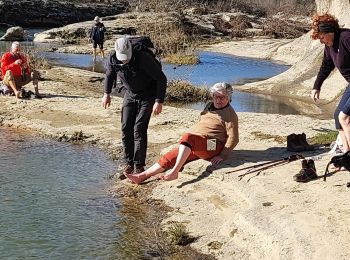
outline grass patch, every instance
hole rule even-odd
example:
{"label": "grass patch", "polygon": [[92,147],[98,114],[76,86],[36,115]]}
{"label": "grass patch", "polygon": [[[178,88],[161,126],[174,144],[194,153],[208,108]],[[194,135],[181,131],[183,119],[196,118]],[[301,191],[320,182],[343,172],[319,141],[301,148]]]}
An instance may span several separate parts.
{"label": "grass patch", "polygon": [[192,239],[185,225],[181,223],[175,223],[168,229],[167,233],[170,240],[172,244],[177,245],[185,245],[189,244]]}
{"label": "grass patch", "polygon": [[173,80],[168,83],[168,84],[166,96],[166,100],[171,101],[193,102],[204,102],[208,101],[211,97],[209,90],[206,88],[202,88],[191,85],[192,84],[187,81],[181,80]]}
{"label": "grass patch", "polygon": [[326,146],[331,144],[332,142],[336,140],[338,133],[338,131],[337,131],[329,130],[331,131],[319,133],[316,135],[310,138],[310,144],[313,144],[326,145]]}
{"label": "grass patch", "polygon": [[188,54],[175,53],[177,54],[171,54],[164,58],[164,62],[165,61],[169,63],[181,65],[194,65],[200,63],[200,61],[198,55],[191,54],[187,55]]}
{"label": "grass patch", "polygon": [[284,143],[288,140],[287,139],[285,136],[273,135],[264,133],[260,131],[257,131],[250,133],[255,136],[253,137],[260,140],[265,140],[272,139],[278,143]]}

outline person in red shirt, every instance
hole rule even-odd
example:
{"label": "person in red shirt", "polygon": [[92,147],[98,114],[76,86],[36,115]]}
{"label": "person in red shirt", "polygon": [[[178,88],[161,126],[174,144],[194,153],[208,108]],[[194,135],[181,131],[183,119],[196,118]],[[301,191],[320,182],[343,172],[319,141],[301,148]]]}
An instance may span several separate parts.
{"label": "person in red shirt", "polygon": [[41,98],[38,88],[38,72],[35,71],[31,72],[30,70],[28,61],[26,55],[21,52],[21,46],[19,42],[13,42],[11,46],[11,50],[3,55],[1,59],[1,78],[5,86],[3,90],[5,94],[14,94],[17,98],[21,98],[21,87],[22,87],[32,81],[34,86],[35,94],[35,98]]}

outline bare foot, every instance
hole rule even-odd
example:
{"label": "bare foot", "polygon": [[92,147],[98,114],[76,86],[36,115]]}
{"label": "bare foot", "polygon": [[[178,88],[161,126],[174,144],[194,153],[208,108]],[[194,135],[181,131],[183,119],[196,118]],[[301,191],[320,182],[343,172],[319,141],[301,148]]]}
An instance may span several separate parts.
{"label": "bare foot", "polygon": [[19,99],[21,98],[21,92],[20,91],[16,91],[15,94],[16,98]]}
{"label": "bare foot", "polygon": [[143,172],[139,174],[126,174],[125,176],[131,181],[136,184],[140,184],[141,183],[145,180],[149,178],[149,177],[146,172]]}
{"label": "bare foot", "polygon": [[169,172],[164,175],[160,177],[161,179],[166,181],[170,181],[174,180],[178,178],[178,172],[171,170]]}

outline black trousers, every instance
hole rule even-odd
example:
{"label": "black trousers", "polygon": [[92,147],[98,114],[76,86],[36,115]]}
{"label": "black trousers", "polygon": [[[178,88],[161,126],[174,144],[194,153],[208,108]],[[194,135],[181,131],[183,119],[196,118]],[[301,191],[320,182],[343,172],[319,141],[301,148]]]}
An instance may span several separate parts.
{"label": "black trousers", "polygon": [[154,98],[142,99],[135,99],[130,97],[126,91],[123,102],[121,120],[122,126],[122,139],[124,150],[124,158],[126,162],[130,165],[145,166],[146,155],[147,147],[147,132],[150,119],[155,101]]}

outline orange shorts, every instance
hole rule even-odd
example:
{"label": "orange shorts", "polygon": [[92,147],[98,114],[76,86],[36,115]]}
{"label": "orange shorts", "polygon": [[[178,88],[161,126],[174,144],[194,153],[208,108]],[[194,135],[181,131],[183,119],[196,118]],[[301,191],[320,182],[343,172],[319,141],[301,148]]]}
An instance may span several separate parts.
{"label": "orange shorts", "polygon": [[[187,159],[185,163],[198,159],[203,159],[207,160],[212,158],[220,154],[224,146],[224,145],[217,141],[215,150],[207,150],[207,143],[208,137],[204,135],[190,133],[186,133],[180,139],[179,143],[191,148],[191,153]],[[165,169],[171,169],[175,164],[178,153],[178,148],[175,148],[163,155],[158,162],[161,167]]]}

